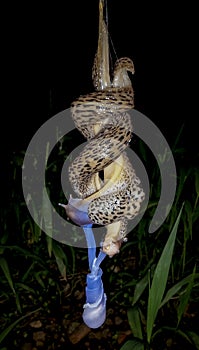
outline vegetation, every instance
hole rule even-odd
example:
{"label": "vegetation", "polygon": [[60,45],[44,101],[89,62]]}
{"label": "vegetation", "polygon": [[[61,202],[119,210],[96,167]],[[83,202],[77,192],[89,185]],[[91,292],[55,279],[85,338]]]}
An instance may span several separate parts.
{"label": "vegetation", "polygon": [[[140,141],[136,140],[137,151],[145,166],[150,178],[151,189],[149,205],[140,223],[128,236],[128,242],[123,244],[120,254],[103,262],[103,278],[108,299],[107,304],[107,320],[101,330],[87,331],[77,342],[73,336],[76,328],[81,326],[81,320],[86,275],[88,271],[87,260],[87,250],[64,245],[44,234],[31,217],[26,207],[21,188],[21,170],[24,153],[15,154],[9,165],[9,189],[7,195],[7,204],[1,208],[0,239],[0,305],[1,309],[0,320],[0,350],[21,349],[62,349],[68,348],[75,349],[118,349],[125,350],[134,349],[141,350],[182,349],[182,345],[186,344],[186,349],[199,349],[199,335],[198,331],[199,315],[199,280],[198,259],[199,247],[196,236],[199,228],[199,180],[198,157],[189,160],[188,168],[184,168],[185,161],[188,157],[185,150],[177,144],[172,148],[177,168],[177,190],[175,200],[169,215],[159,230],[152,234],[148,234],[148,228],[159,198],[160,184],[158,167],[148,149]],[[67,154],[68,145],[71,141],[66,138],[50,157],[46,176],[48,189],[54,203],[60,202],[64,196],[58,183],[60,167]]]}

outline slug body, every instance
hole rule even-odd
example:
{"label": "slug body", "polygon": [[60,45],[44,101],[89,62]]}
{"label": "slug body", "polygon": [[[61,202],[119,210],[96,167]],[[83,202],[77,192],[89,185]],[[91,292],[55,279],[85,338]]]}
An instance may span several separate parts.
{"label": "slug body", "polygon": [[140,186],[140,180],[138,179],[125,151],[131,140],[133,129],[129,112],[134,106],[134,94],[130,78],[128,73],[134,74],[134,65],[131,59],[126,57],[118,59],[115,64],[112,80],[109,71],[109,53],[108,32],[103,13],[103,0],[99,0],[99,33],[97,50],[92,71],[92,77],[95,90],[89,94],[81,96],[74,101],[71,106],[72,117],[76,127],[87,139],[87,143],[83,150],[79,155],[72,163],[69,168],[69,179],[77,198],[70,198],[66,209],[67,216],[77,224],[81,226],[90,224],[105,225],[106,233],[102,245],[102,250],[111,257],[119,251],[122,242],[126,236],[126,232],[127,220],[132,219],[139,213],[141,203],[144,198],[144,194],[143,190]]}

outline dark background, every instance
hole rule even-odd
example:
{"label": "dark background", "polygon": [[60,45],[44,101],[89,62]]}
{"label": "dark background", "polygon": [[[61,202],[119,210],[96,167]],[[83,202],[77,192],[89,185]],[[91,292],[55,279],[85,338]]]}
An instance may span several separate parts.
{"label": "dark background", "polygon": [[[91,71],[93,60],[97,45],[98,25],[98,0],[87,1],[53,2],[43,7],[35,3],[17,4],[7,4],[7,8],[3,10],[2,47],[1,82],[2,88],[1,149],[3,160],[7,161],[12,154],[26,148],[30,140],[39,127],[48,119],[55,114],[69,107],[75,97],[92,91]],[[194,112],[195,97],[198,86],[195,76],[197,42],[196,37],[196,9],[181,2],[176,6],[168,2],[154,4],[150,2],[138,1],[132,2],[128,0],[119,1],[108,0],[109,24],[109,31],[118,57],[127,56],[133,59],[135,66],[135,74],[132,80],[135,92],[135,108],[151,119],[160,129],[171,146],[183,124],[183,143],[190,155],[197,150],[197,133],[196,122],[197,108]]]}
{"label": "dark background", "polygon": [[[98,0],[74,0],[62,2],[55,0],[44,5],[35,1],[17,2],[1,4],[1,68],[0,83],[1,87],[0,172],[1,191],[0,196],[0,208],[3,215],[0,223],[4,229],[8,227],[10,240],[17,241],[23,248],[25,228],[15,227],[16,223],[25,223],[24,206],[20,205],[21,197],[21,174],[18,166],[16,171],[11,163],[14,157],[17,164],[18,153],[26,150],[31,139],[40,126],[55,114],[69,107],[74,98],[93,91],[91,72],[98,36]],[[196,76],[198,63],[196,52],[198,48],[198,10],[189,2],[165,1],[153,2],[155,1],[107,0],[109,13],[109,30],[118,57],[127,56],[133,59],[135,66],[135,74],[132,79],[135,95],[135,108],[152,120],[160,128],[171,148],[183,124],[184,126],[179,145],[187,151],[181,154],[180,164],[188,171],[190,165],[197,161],[199,133],[197,124],[198,114],[198,80]],[[187,246],[188,258],[188,270],[197,252],[197,238]],[[148,238],[149,251],[155,244],[157,235]],[[194,180],[190,190],[186,188],[185,197],[192,199]],[[13,275],[16,282],[21,275],[22,271]],[[22,260],[19,260],[10,272],[17,269]],[[185,324],[192,324],[192,318],[185,318]],[[38,244],[35,250],[40,253],[42,245]],[[44,301],[49,300],[44,290]],[[13,261],[18,257],[14,252]],[[163,239],[158,247],[165,243]],[[196,313],[196,308],[190,316]],[[14,176],[18,177],[14,183]],[[13,318],[16,319],[16,311]]]}

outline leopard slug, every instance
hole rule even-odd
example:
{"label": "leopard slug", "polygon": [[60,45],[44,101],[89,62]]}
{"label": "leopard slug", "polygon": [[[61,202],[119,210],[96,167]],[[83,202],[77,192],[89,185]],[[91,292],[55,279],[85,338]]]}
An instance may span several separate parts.
{"label": "leopard slug", "polygon": [[[132,219],[139,213],[141,204],[145,196],[144,192],[140,185],[140,181],[135,172],[125,151],[131,140],[133,129],[129,112],[134,106],[134,94],[129,74],[134,74],[134,65],[131,59],[126,57],[118,59],[115,64],[112,79],[109,70],[109,53],[108,32],[103,13],[104,5],[104,0],[99,0],[99,28],[98,45],[92,72],[93,83],[95,91],[76,99],[71,106],[71,113],[76,127],[87,140],[86,145],[69,167],[69,179],[77,198],[70,197],[67,205],[63,205],[69,218],[75,223],[83,228],[86,237],[88,248],[88,255],[90,272],[87,276],[86,297],[86,304],[84,305],[83,320],[90,328],[99,328],[106,319],[106,295],[103,288],[101,263],[107,255],[111,257],[118,253],[122,242],[126,240],[127,230],[127,220]],[[92,229],[92,225],[101,225],[105,227],[106,233],[98,257],[96,257],[96,248],[95,239]]]}
{"label": "leopard slug", "polygon": [[[131,140],[133,129],[129,112],[134,106],[134,94],[131,81],[128,72],[134,74],[134,65],[131,59],[126,57],[118,59],[115,63],[113,77],[111,81],[109,70],[109,55],[108,32],[103,13],[104,1],[99,0],[99,30],[98,45],[92,72],[92,77],[95,90],[89,94],[81,96],[74,101],[71,106],[72,117],[76,127],[87,139],[87,143],[83,150],[73,162],[69,168],[69,179],[73,189],[78,198],[74,198],[70,197],[66,210],[68,217],[78,225],[95,224],[104,225],[106,229],[106,234],[102,246],[103,251],[111,257],[118,252],[122,241],[125,240],[126,232],[127,220],[132,219],[139,213],[141,203],[144,198],[144,192],[140,185],[140,181],[135,172],[125,152]],[[100,172],[103,172],[103,181],[100,177]]]}

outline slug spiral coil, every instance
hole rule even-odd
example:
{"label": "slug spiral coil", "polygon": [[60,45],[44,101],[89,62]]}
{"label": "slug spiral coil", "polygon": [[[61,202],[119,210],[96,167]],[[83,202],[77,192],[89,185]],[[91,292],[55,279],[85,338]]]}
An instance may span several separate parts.
{"label": "slug spiral coil", "polygon": [[[79,198],[70,198],[66,210],[67,214],[73,221],[79,225],[93,224],[106,225],[106,233],[102,248],[110,257],[118,252],[122,241],[125,240],[127,220],[132,219],[139,213],[140,205],[144,198],[144,192],[140,186],[140,182],[125,152],[131,140],[133,130],[130,115],[128,111],[134,107],[134,94],[130,78],[129,79],[128,72],[134,74],[134,65],[130,58],[121,58],[116,61],[112,80],[111,82],[109,71],[108,31],[103,16],[103,1],[100,0],[99,9],[99,32],[98,47],[94,62],[92,75],[94,86],[96,91],[78,98],[73,102],[71,107],[72,117],[75,123],[76,128],[83,134],[88,141],[83,150],[73,162],[69,168],[69,179],[72,185],[74,191]],[[103,180],[99,177],[103,171]]]}
{"label": "slug spiral coil", "polygon": [[93,67],[92,75],[95,91],[76,99],[71,106],[72,117],[76,127],[84,136],[87,140],[86,145],[69,167],[69,179],[77,198],[70,197],[68,203],[65,207],[67,215],[73,222],[83,227],[89,247],[94,246],[94,237],[91,228],[93,224],[105,226],[106,232],[101,251],[96,260],[95,251],[89,252],[89,265],[91,272],[87,277],[87,286],[86,290],[87,300],[83,316],[84,321],[89,327],[97,328],[104,322],[106,299],[101,278],[102,272],[99,266],[106,255],[111,257],[119,251],[122,241],[126,240],[127,230],[127,220],[132,219],[139,213],[141,203],[144,199],[144,193],[140,185],[140,181],[135,172],[125,151],[131,140],[133,129],[129,112],[134,106],[134,94],[129,74],[134,74],[134,66],[132,60],[126,57],[118,59],[115,64],[112,79],[109,72],[109,55],[108,32],[103,13],[104,1],[99,0],[99,31],[98,46]]}

